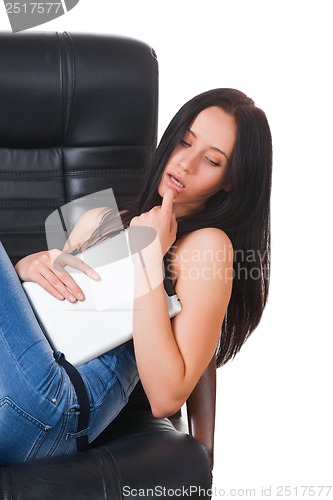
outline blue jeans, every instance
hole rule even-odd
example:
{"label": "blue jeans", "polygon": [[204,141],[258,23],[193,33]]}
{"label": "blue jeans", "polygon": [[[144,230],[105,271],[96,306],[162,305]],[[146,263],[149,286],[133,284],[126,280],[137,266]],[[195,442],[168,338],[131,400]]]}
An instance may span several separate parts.
{"label": "blue jeans", "polygon": [[[79,406],[75,390],[64,369],[55,362],[53,352],[40,327],[26,297],[16,273],[0,242],[0,465],[37,459],[76,452],[77,425],[79,413]],[[115,417],[126,404],[129,396],[139,379],[132,342],[130,341],[101,356],[77,367],[87,388],[91,411],[87,432],[89,442],[96,438]]]}

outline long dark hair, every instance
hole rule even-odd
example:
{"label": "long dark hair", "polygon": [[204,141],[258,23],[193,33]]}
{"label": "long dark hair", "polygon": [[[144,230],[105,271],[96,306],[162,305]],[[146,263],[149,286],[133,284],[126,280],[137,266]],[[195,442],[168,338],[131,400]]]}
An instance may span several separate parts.
{"label": "long dark hair", "polygon": [[[217,366],[221,366],[234,357],[249,336],[259,323],[268,297],[270,268],[270,202],[272,159],[272,143],[270,130],[265,113],[249,98],[243,93],[234,89],[215,89],[203,93],[188,101],[176,114],[163,134],[152,161],[147,170],[143,188],[126,213],[122,214],[122,222],[126,226],[134,216],[150,210],[153,206],[160,205],[162,200],[158,192],[158,186],[165,167],[173,150],[180,142],[196,117],[205,108],[217,106],[233,116],[237,126],[235,146],[227,166],[227,172],[224,185],[228,184],[232,188],[227,190],[222,189],[207,200],[204,210],[200,213],[179,218],[178,223],[177,239],[192,231],[206,227],[221,228],[229,237],[234,247],[234,272],[232,294],[221,330],[220,340],[216,353]],[[109,226],[113,215],[105,216],[99,229],[104,234]],[[165,264],[169,262],[168,253],[165,258]]]}

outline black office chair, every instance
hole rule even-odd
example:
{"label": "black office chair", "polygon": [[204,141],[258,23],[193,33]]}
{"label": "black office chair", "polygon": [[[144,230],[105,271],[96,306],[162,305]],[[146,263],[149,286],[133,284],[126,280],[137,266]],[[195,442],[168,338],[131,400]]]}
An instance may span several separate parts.
{"label": "black office chair", "polygon": [[[156,146],[158,95],[158,66],[155,53],[147,44],[127,37],[76,33],[34,32],[16,34],[1,32],[0,40],[0,238],[14,263],[27,254],[46,249],[44,221],[58,207],[80,197],[112,187],[120,210],[140,188],[145,168]],[[188,425],[179,413],[171,419],[157,419],[152,416],[148,401],[139,383],[124,410],[86,451],[74,455],[0,467],[0,497],[7,500],[56,499],[106,499],[137,498],[140,489],[151,492],[150,498],[158,498],[168,490],[180,493],[179,498],[208,498],[212,482],[212,469],[215,405],[215,363],[213,359],[187,403]]]}

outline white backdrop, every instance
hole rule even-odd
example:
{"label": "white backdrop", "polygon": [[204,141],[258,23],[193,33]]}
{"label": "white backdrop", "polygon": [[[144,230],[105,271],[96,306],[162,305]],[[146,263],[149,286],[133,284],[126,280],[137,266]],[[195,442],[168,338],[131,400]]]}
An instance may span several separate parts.
{"label": "white backdrop", "polygon": [[[272,203],[272,276],[269,303],[260,325],[233,362],[219,370],[214,481],[214,496],[274,496],[305,497],[326,498],[328,491],[317,488],[333,484],[332,441],[332,339],[331,310],[332,288],[331,185],[333,164],[331,147],[332,123],[332,17],[329,10],[332,2],[245,0],[206,0],[202,2],[135,0],[80,0],[79,4],[65,15],[33,30],[79,31],[113,33],[138,38],[153,46],[158,56],[160,76],[159,136],[179,106],[196,94],[213,87],[234,87],[243,90],[265,110],[271,125],[274,144],[274,169]],[[10,30],[2,2],[0,8],[0,30]],[[315,490],[301,488],[313,486]]]}

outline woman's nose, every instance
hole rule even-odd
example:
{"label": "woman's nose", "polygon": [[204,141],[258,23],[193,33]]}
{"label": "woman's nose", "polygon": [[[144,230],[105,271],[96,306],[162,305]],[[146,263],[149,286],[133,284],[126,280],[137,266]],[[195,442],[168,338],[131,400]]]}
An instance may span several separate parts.
{"label": "woman's nose", "polygon": [[187,173],[191,174],[195,172],[199,166],[200,162],[201,153],[194,148],[186,148],[181,150],[177,159],[177,165],[180,170]]}
{"label": "woman's nose", "polygon": [[182,161],[178,163],[178,165],[182,170],[186,170],[187,169],[186,164],[184,161]]}
{"label": "woman's nose", "polygon": [[190,158],[190,157],[185,158],[183,157],[178,163],[178,167],[183,171],[190,173],[191,173],[194,171],[195,167],[195,163],[194,158]]}

